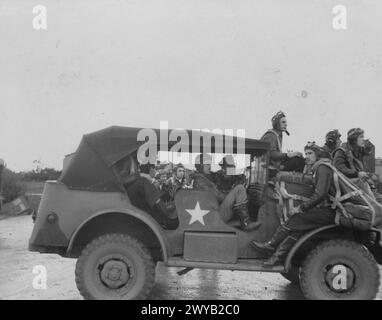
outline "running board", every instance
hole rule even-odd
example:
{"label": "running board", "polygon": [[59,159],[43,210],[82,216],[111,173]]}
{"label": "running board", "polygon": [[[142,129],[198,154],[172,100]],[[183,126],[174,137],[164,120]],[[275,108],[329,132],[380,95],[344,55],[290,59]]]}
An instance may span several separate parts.
{"label": "running board", "polygon": [[273,272],[277,273],[284,272],[284,266],[268,267],[264,267],[262,264],[264,260],[262,259],[238,259],[237,263],[223,263],[211,262],[191,261],[185,260],[182,258],[172,257],[167,260],[166,266],[171,267],[197,268],[200,269],[216,269],[236,271],[246,271],[269,272]]}

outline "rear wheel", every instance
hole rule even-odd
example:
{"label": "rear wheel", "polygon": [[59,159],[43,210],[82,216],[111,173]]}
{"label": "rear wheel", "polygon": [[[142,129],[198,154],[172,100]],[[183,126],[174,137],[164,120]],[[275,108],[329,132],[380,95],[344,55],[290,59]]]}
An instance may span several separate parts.
{"label": "rear wheel", "polygon": [[300,280],[301,289],[305,297],[309,299],[318,299],[345,300],[352,299],[363,300],[374,299],[378,291],[380,279],[379,270],[376,261],[369,251],[363,246],[355,242],[346,240],[332,240],[324,242],[316,247],[306,258],[302,266],[300,276]]}
{"label": "rear wheel", "polygon": [[155,265],[150,254],[143,244],[137,240],[129,236],[122,234],[108,234],[99,237],[90,242],[82,252],[76,263],[75,277],[77,286],[82,296],[86,299],[145,299],[150,292],[154,284],[155,274]]}

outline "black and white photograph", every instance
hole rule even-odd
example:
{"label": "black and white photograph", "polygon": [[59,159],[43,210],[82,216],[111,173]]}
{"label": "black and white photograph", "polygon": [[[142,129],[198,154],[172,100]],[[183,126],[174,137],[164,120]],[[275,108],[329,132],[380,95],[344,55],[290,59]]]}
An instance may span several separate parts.
{"label": "black and white photograph", "polygon": [[141,300],[134,310],[141,320],[150,317],[175,318],[197,315],[228,315],[238,319],[244,316],[242,300],[382,300],[382,240],[382,0],[0,0],[0,300]]}

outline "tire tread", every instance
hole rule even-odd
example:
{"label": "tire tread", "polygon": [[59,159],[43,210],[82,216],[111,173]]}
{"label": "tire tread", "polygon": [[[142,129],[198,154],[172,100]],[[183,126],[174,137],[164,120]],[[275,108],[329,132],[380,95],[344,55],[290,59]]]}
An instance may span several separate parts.
{"label": "tire tread", "polygon": [[312,294],[308,281],[310,274],[311,274],[312,262],[322,250],[339,247],[343,248],[345,247],[355,251],[362,255],[372,266],[374,270],[370,277],[373,277],[373,287],[368,291],[368,295],[364,298],[369,300],[374,299],[378,291],[380,283],[380,279],[378,266],[372,254],[366,248],[359,244],[353,241],[341,239],[332,239],[324,242],[315,247],[308,255],[304,261],[302,265],[300,276],[300,286],[302,291],[304,295],[307,299],[317,299]]}
{"label": "tire tread", "polygon": [[147,278],[143,287],[139,295],[134,299],[141,300],[146,299],[150,293],[154,285],[155,279],[155,265],[151,256],[147,248],[138,240],[126,234],[106,234],[92,240],[83,250],[76,263],[75,274],[75,280],[80,294],[87,300],[95,299],[87,289],[82,276],[84,272],[84,269],[87,258],[99,247],[106,244],[115,243],[122,244],[123,246],[130,247],[140,255],[144,262]]}

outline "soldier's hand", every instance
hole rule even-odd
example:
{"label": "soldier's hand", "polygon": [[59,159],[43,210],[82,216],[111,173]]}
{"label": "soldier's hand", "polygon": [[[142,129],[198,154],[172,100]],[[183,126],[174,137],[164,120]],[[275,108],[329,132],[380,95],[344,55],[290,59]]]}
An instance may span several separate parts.
{"label": "soldier's hand", "polygon": [[363,171],[360,171],[358,174],[358,178],[362,179],[360,180],[368,179],[369,177],[368,173]]}

